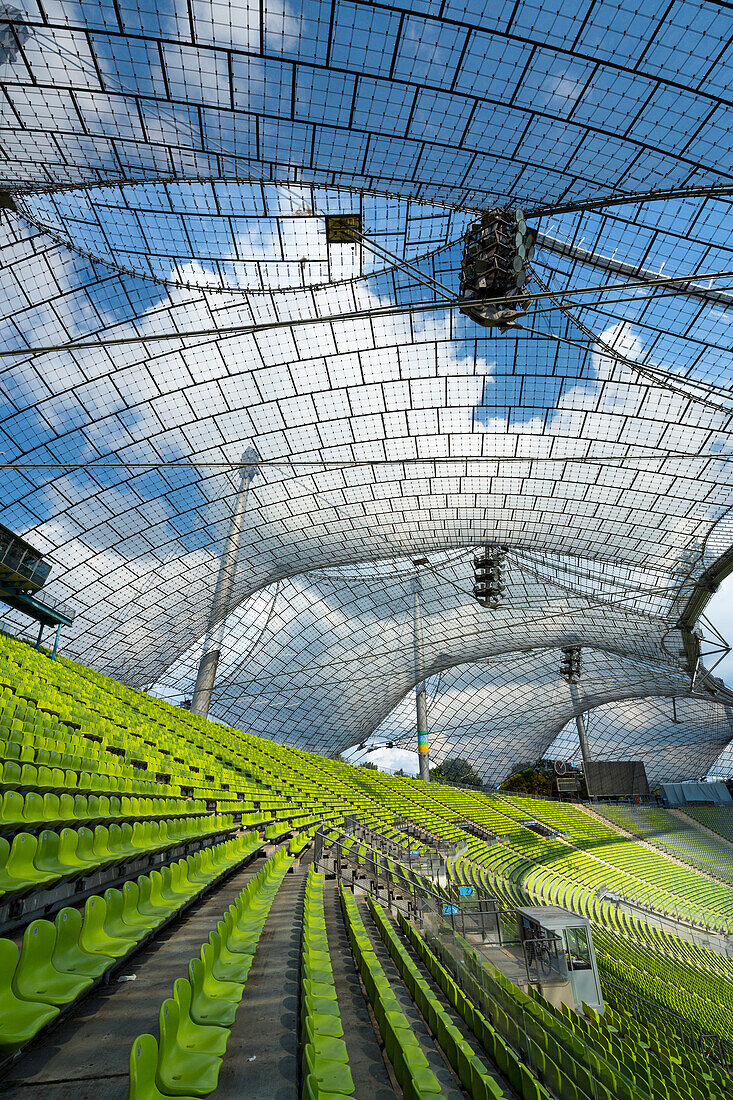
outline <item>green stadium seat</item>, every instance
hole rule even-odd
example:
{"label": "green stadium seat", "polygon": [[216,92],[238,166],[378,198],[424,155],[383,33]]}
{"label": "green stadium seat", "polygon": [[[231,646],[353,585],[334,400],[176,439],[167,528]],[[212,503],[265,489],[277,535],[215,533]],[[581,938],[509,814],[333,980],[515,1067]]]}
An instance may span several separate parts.
{"label": "green stadium seat", "polygon": [[111,888],[104,891],[103,900],[106,906],[106,911],[104,924],[105,932],[110,936],[123,941],[128,940],[138,941],[146,934],[144,928],[137,925],[133,927],[124,921],[123,916],[125,902],[122,891],[116,888]]}
{"label": "green stadium seat", "polygon": [[92,977],[57,970],[54,960],[56,926],[43,918],[32,922],[25,928],[18,963],[12,979],[12,988],[16,995],[23,1000],[45,1002],[52,1005],[63,1006],[75,1000],[92,982]]}
{"label": "green stadium seat", "polygon": [[86,951],[92,954],[100,954],[109,955],[115,958],[120,958],[127,954],[136,944],[136,940],[130,937],[125,939],[120,938],[108,932],[105,926],[107,914],[107,907],[103,898],[95,896],[88,899],[85,905],[82,927],[79,939],[79,945]]}
{"label": "green stadium seat", "polygon": [[346,1094],[333,1092],[326,1089],[322,1086],[314,1075],[308,1075],[305,1079],[303,1089],[303,1096],[304,1100],[347,1100]]}
{"label": "green stadium seat", "polygon": [[3,1008],[0,1012],[0,1050],[6,1053],[13,1052],[34,1037],[43,1026],[55,1018],[60,1010],[55,1006],[42,1002],[32,1001],[18,997],[11,985],[18,961],[18,950],[11,940],[0,939],[0,1004]]}
{"label": "green stadium seat", "polygon": [[55,919],[56,935],[52,959],[53,966],[61,972],[94,978],[101,976],[115,961],[113,956],[95,952],[91,953],[82,947],[79,942],[82,928],[82,917],[78,909],[64,908],[57,914]]}
{"label": "green stadium seat", "polygon": [[[158,1045],[156,1039],[151,1035],[146,1034],[138,1037],[132,1047],[129,1062],[129,1086],[126,1100],[167,1100],[167,1096],[159,1090],[156,1081],[156,1077],[158,1062]],[[192,1096],[185,1097],[179,1094],[179,1100],[195,1100]]]}
{"label": "green stadium seat", "polygon": [[209,935],[209,944],[212,950],[212,973],[218,980],[239,983],[245,983],[253,958],[247,954],[231,952],[222,940],[218,931],[214,930]]}
{"label": "green stadium seat", "polygon": [[231,996],[231,990],[215,980],[205,966],[201,958],[195,958],[189,962],[189,979],[192,991],[190,1014],[192,1020],[196,1023],[204,1025],[214,1025],[222,1027],[229,1027],[233,1024],[239,999]]}
{"label": "green stadium seat", "polygon": [[132,933],[140,932],[144,933],[152,930],[165,918],[162,911],[144,911],[141,907],[141,888],[139,880],[129,880],[123,884],[121,891],[123,902],[121,917],[125,925],[130,928]]}
{"label": "green stadium seat", "polygon": [[181,1045],[178,1040],[179,1024],[179,1006],[175,999],[169,998],[162,1003],[159,1015],[159,1043],[156,1082],[162,1093],[172,1096],[189,1096],[206,1097],[216,1088],[221,1062],[219,1056],[190,1049]]}
{"label": "green stadium seat", "polygon": [[25,894],[31,890],[56,883],[61,876],[54,871],[36,867],[34,862],[38,848],[38,840],[31,834],[23,832],[16,834],[10,846],[4,838],[0,838],[0,892]]}
{"label": "green stadium seat", "polygon": [[173,988],[173,996],[178,1006],[179,1014],[178,1041],[185,1049],[208,1054],[224,1056],[230,1032],[227,1027],[197,1024],[191,1018],[192,988],[188,979],[177,979]]}
{"label": "green stadium seat", "polygon": [[306,1076],[311,1075],[315,1078],[319,1088],[328,1092],[337,1093],[344,1095],[353,1095],[354,1089],[354,1083],[348,1064],[326,1057],[319,1055],[311,1044],[305,1044],[303,1057]]}

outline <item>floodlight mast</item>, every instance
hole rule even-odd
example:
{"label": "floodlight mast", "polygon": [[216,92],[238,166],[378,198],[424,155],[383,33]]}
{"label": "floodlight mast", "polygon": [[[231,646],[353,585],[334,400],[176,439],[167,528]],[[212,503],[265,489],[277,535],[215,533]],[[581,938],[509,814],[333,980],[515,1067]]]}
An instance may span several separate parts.
{"label": "floodlight mast", "polygon": [[581,646],[562,646],[561,676],[568,681],[583,764],[588,797],[592,799],[587,766],[591,761],[591,756],[583,713],[580,706],[578,684],[581,674]]}
{"label": "floodlight mast", "polygon": [[220,563],[215,590],[209,617],[209,623],[199,664],[190,708],[190,712],[206,718],[209,712],[218,663],[220,658],[229,604],[235,578],[249,490],[252,480],[258,471],[259,453],[251,446],[244,452],[240,465],[240,485]]}
{"label": "floodlight mast", "polygon": [[[414,644],[416,687],[416,711],[418,742],[419,770],[419,778],[429,783],[429,738],[426,690],[424,678],[423,655],[423,646],[420,601],[420,595],[422,588],[420,577],[417,573],[410,583],[414,599]],[[426,559],[418,559],[413,564],[417,566],[425,563]]]}

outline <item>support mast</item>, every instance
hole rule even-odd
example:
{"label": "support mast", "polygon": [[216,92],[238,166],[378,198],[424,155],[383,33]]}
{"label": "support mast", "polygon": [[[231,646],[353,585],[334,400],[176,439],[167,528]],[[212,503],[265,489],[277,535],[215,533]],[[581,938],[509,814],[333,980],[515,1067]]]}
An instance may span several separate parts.
{"label": "support mast", "polygon": [[419,778],[424,781],[429,782],[429,738],[426,690],[424,681],[422,627],[421,620],[420,595],[422,587],[420,579],[417,574],[412,580],[411,585],[414,598],[414,639],[416,686],[416,711],[418,742],[419,768]]}
{"label": "support mast", "polygon": [[217,580],[209,617],[209,622],[198,670],[190,709],[191,713],[204,717],[208,716],[218,663],[220,658],[229,604],[235,578],[250,485],[259,467],[251,464],[259,461],[259,453],[253,448],[249,448],[243,455],[239,468],[240,474],[240,485],[226,541],[222,553]]}

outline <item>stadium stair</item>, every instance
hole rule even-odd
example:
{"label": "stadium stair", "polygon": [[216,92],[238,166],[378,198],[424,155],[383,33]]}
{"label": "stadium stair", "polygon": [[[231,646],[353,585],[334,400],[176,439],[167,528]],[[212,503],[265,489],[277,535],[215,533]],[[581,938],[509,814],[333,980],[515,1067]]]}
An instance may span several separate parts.
{"label": "stadium stair", "polygon": [[30,1095],[60,1100],[76,1088],[75,1095],[124,1097],[128,1085],[129,1057],[135,1039],[143,1029],[156,1036],[160,1007],[180,978],[187,977],[187,962],[198,955],[223,914],[266,863],[266,858],[260,850],[248,861],[235,868],[167,922],[130,957],[112,961],[115,966],[109,982],[101,981],[85,995],[80,1011],[71,1012],[57,1021],[47,1043],[42,1033],[7,1069],[0,1087],[13,1100],[25,1100]]}
{"label": "stadium stair", "polygon": [[347,1050],[355,1088],[355,1100],[395,1100],[398,1086],[352,952],[343,916],[338,890],[332,881],[327,881],[324,890],[324,913],[332,967]]}
{"label": "stadium stair", "polygon": [[25,928],[19,953],[15,942],[0,938],[0,993],[3,1005],[13,1006],[14,1010],[0,1014],[0,1063],[0,1069],[64,1009],[66,1016],[79,1009],[79,999],[101,983],[108,980],[156,935],[160,933],[258,850],[262,842],[250,833],[181,861],[172,867],[126,883],[122,891],[109,889],[103,897],[95,896],[87,900],[83,916],[74,908],[60,910],[54,923],[44,919],[32,921]]}
{"label": "stadium stair", "polygon": [[[271,856],[221,918],[196,957],[189,962],[188,979],[180,979],[169,997],[160,1006],[158,1025],[157,1059],[151,1081],[149,1052],[153,1051],[149,1036],[136,1038],[130,1053],[130,1082],[127,1100],[138,1100],[149,1095],[153,1086],[167,1096],[184,1095],[207,1097],[217,1086],[222,1056],[243,995],[258,943],[274,900],[292,860],[286,850],[280,850]],[[216,1029],[222,1033],[217,1043]]]}
{"label": "stadium stair", "polygon": [[[383,943],[429,1029],[464,1088],[474,1100],[497,1100],[502,1097],[512,1097],[516,1095],[488,1061],[476,1040],[454,1008],[445,998],[443,992],[431,979],[403,942],[383,908],[368,897],[367,905]],[[448,992],[457,999],[458,990],[449,985]]]}
{"label": "stadium stair", "polygon": [[[20,642],[0,636],[0,867],[11,887],[0,900],[13,916],[0,941],[0,982],[12,1025],[5,1024],[5,1094],[56,1100],[87,1089],[90,1095],[122,1095],[130,1071],[136,1096],[206,1096],[217,1078],[216,1097],[255,1095],[297,1100],[300,1082],[308,1099],[394,1100],[395,1096],[521,1096],[523,1100],[720,1100],[730,1092],[733,963],[721,954],[633,917],[598,898],[600,884],[706,929],[728,930],[733,912],[729,889],[643,847],[574,806],[423,784],[317,757],[208,722],[63,659],[54,662]],[[602,1016],[561,1013],[488,970],[454,972],[405,921],[397,925],[380,905],[368,905],[308,871],[309,855],[299,858],[318,824],[334,837],[347,816],[388,838],[397,847],[377,854],[362,837],[345,841],[357,855],[356,887],[368,888],[375,868],[397,893],[418,876],[404,861],[435,838],[462,847],[448,868],[456,885],[484,887],[511,908],[531,897],[586,913],[593,921],[608,1011]],[[285,868],[258,933],[235,903],[264,866],[262,858],[216,870],[214,856],[251,827],[258,847],[282,844]],[[483,840],[460,827],[466,821],[488,830]],[[538,835],[531,823],[549,825],[550,835]]]}
{"label": "stadium stair", "polygon": [[364,909],[349,890],[341,886],[341,902],[351,946],[394,1072],[406,1098],[415,1098],[440,1095],[456,1100],[461,1096],[460,1082],[440,1057],[429,1031],[376,932],[371,934],[364,921]]}

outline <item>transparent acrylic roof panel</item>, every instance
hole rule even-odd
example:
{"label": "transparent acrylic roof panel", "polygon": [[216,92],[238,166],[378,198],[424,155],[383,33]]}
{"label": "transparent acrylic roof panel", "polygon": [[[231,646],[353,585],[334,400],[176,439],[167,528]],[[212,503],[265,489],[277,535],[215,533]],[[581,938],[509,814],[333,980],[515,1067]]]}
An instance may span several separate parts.
{"label": "transparent acrylic roof panel", "polygon": [[[306,628],[341,607],[342,633],[356,649],[370,637],[369,603],[342,590],[357,564],[446,552],[498,540],[524,556],[513,615],[526,615],[527,574],[585,600],[590,631],[600,601],[611,638],[624,633],[624,599],[647,617],[648,638],[670,637],[697,575],[731,545],[730,318],[733,302],[729,197],[697,192],[731,183],[729,110],[731,14],[714,4],[569,3],[556,13],[537,3],[385,5],[349,2],[117,5],[25,1],[0,26],[3,180],[16,202],[2,220],[0,350],[22,350],[0,361],[3,407],[0,448],[19,467],[2,472],[4,521],[44,544],[55,560],[53,587],[79,608],[69,650],[139,682],[151,682],[202,636],[238,483],[233,464],[253,444],[265,462],[250,490],[241,561],[229,613],[297,577],[291,668],[307,668],[313,639]],[[499,204],[542,210],[527,328],[498,336],[478,328],[448,304],[457,292],[463,228],[477,210]],[[673,198],[563,213],[558,204],[677,187],[694,190]],[[325,243],[325,216],[359,212],[365,234],[359,246]],[[481,659],[478,622],[452,640],[451,661]],[[694,280],[675,292],[652,285],[669,274]],[[389,625],[401,655],[402,595]],[[537,635],[556,638],[543,608]],[[437,602],[447,623],[456,610]]]}
{"label": "transparent acrylic roof panel", "polygon": [[12,184],[165,176],[271,176],[285,167],[323,179],[476,205],[503,196],[544,203],[568,197],[716,179],[730,171],[726,108],[730,85],[731,13],[713,3],[638,4],[575,0],[555,11],[533,2],[486,5],[476,0],[380,5],[350,0],[309,0],[297,5],[268,0],[231,5],[195,0],[186,8],[169,0],[155,5],[26,1],[4,9],[13,23],[2,35],[3,78],[8,102],[7,180]]}
{"label": "transparent acrylic roof panel", "polygon": [[[442,250],[458,241],[473,215],[445,207],[340,188],[311,187],[257,182],[201,181],[36,191],[16,198],[17,211],[31,224],[88,257],[122,271],[168,285],[207,289],[257,292],[319,287],[369,275],[379,285],[378,273],[394,271],[394,255],[414,262]],[[328,218],[358,218],[354,240],[329,241]]]}

